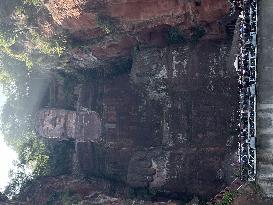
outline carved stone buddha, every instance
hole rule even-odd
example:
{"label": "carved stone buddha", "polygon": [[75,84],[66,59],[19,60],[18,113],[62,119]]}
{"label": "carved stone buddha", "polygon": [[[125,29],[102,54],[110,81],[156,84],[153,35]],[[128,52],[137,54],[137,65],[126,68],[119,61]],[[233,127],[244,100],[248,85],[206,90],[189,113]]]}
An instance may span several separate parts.
{"label": "carved stone buddha", "polygon": [[46,109],[46,108],[40,110],[37,114],[37,118],[36,129],[39,135],[46,138],[53,138],[61,140],[66,139],[74,139],[77,141],[94,141],[98,140],[101,135],[101,120],[99,116],[96,112],[92,111],[88,112],[81,111],[79,112],[61,109],[56,109],[52,108]]}
{"label": "carved stone buddha", "polygon": [[184,47],[148,50],[144,52],[139,52],[134,61],[133,67],[130,75],[125,74],[103,82],[92,82],[84,88],[89,96],[84,97],[91,105],[84,105],[93,111],[80,112],[58,109],[46,108],[39,111],[37,115],[37,132],[43,137],[61,139],[71,138],[76,140],[75,150],[80,168],[85,176],[100,177],[120,182],[134,188],[155,188],[162,191],[207,196],[217,193],[232,174],[228,172],[229,167],[227,157],[234,152],[227,145],[234,135],[232,126],[236,124],[234,117],[236,110],[236,73],[228,69],[225,64],[225,59],[228,54],[228,48],[226,44],[217,42],[213,43],[209,41],[193,49],[186,46]]}

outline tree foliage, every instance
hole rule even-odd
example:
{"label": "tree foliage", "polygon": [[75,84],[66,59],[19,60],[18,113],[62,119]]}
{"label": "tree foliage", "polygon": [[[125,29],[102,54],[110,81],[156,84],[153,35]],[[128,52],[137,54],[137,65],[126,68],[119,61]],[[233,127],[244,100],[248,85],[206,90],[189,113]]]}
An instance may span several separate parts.
{"label": "tree foliage", "polygon": [[33,133],[29,133],[28,139],[21,145],[18,152],[19,158],[15,165],[16,168],[10,171],[10,175],[11,183],[7,186],[5,190],[5,194],[10,197],[16,197],[21,191],[29,186],[33,180],[42,176],[58,176],[66,174],[70,174],[72,171],[72,160],[74,148],[74,141],[62,141],[56,142],[44,141]]}
{"label": "tree foliage", "polygon": [[232,192],[226,192],[224,195],[224,196],[221,202],[220,201],[220,205],[231,205],[233,200],[235,196],[236,195]]}
{"label": "tree foliage", "polygon": [[48,82],[45,76],[48,71],[60,57],[63,53],[65,40],[63,40],[59,37],[48,39],[39,32],[37,25],[36,18],[43,10],[43,5],[41,0],[3,0],[0,4],[0,82],[3,86],[3,90],[8,99],[2,110],[1,116],[2,120],[1,125],[1,131],[3,132],[6,142],[12,147],[18,150],[19,145],[23,143],[27,137],[33,130],[33,123],[34,115],[38,107]]}
{"label": "tree foliage", "polygon": [[45,143],[33,133],[30,133],[23,143],[19,145],[18,156],[18,160],[14,162],[14,169],[10,170],[9,176],[11,181],[5,190],[5,194],[10,197],[16,196],[20,191],[21,189],[26,187],[35,177],[40,176],[46,176],[49,172],[49,152],[47,151]]}
{"label": "tree foliage", "polygon": [[9,176],[11,180],[11,181],[7,187],[5,189],[4,194],[10,198],[15,196],[20,192],[21,188],[22,188],[28,184],[32,179],[32,175],[26,171],[27,169],[28,168],[24,165],[18,162],[14,162],[14,166],[17,168],[15,169],[10,170]]}
{"label": "tree foliage", "polygon": [[35,176],[40,176],[47,175],[49,172],[49,153],[44,142],[40,139],[33,133],[30,133],[30,135],[27,141],[20,146],[19,155],[19,160],[21,164],[26,165],[32,170],[32,174]]}
{"label": "tree foliage", "polygon": [[23,0],[23,3],[26,4],[27,4],[35,6],[40,6],[42,2],[40,1],[42,0]]}
{"label": "tree foliage", "polygon": [[[49,175],[56,171],[55,168],[59,166],[57,159],[63,160],[66,165],[63,170],[56,170],[62,175],[64,169],[68,170],[68,160],[64,157],[69,156],[64,150],[53,147],[36,136],[34,129],[35,114],[40,107],[41,101],[49,83],[49,69],[60,62],[65,48],[66,40],[59,36],[56,36],[49,39],[40,32],[37,25],[37,19],[44,10],[43,5],[41,0],[0,0],[0,82],[3,88],[3,91],[7,98],[6,102],[2,109],[0,128],[8,145],[17,151],[19,158],[15,165],[16,168],[10,172],[11,183],[6,187],[6,194],[9,196],[15,196],[24,187],[28,185],[36,177]],[[64,145],[63,149],[68,149]]]}

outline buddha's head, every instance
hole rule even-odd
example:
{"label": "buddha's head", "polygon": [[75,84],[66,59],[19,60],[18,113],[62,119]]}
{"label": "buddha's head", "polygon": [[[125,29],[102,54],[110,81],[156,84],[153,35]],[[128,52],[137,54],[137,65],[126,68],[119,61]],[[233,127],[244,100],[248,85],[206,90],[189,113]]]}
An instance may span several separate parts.
{"label": "buddha's head", "polygon": [[75,111],[70,111],[62,109],[55,109],[51,108],[49,109],[42,109],[38,111],[37,115],[36,126],[36,130],[40,136],[47,138],[53,138],[60,139],[69,138],[73,138],[73,136],[75,131],[76,113]]}
{"label": "buddha's head", "polygon": [[47,138],[64,139],[72,138],[81,141],[95,141],[100,137],[101,133],[101,121],[98,114],[92,111],[88,112],[79,112],[61,109],[45,108],[38,111],[37,115],[36,126],[36,130],[40,136]]}

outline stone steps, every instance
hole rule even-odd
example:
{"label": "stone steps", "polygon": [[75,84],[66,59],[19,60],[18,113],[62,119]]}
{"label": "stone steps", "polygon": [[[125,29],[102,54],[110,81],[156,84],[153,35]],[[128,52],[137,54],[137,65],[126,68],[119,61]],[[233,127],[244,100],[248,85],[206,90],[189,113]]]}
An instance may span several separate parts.
{"label": "stone steps", "polygon": [[206,205],[216,205],[220,204],[220,203],[222,200],[226,192],[227,193],[233,191],[234,191],[238,190],[241,186],[242,185],[242,181],[238,178],[236,178],[233,182],[219,193],[212,199],[208,202],[207,201]]}
{"label": "stone steps", "polygon": [[260,134],[258,139],[257,140],[257,145],[262,147],[262,149],[263,147],[262,152],[268,152],[269,150],[270,154],[272,152],[273,154],[272,146],[273,148],[273,135],[262,135]]}
{"label": "stone steps", "polygon": [[262,163],[260,162],[258,166],[258,171],[260,174],[267,175],[271,175],[269,174],[273,173],[273,165],[269,163],[267,164]]}
{"label": "stone steps", "polygon": [[257,159],[260,163],[267,164],[272,164],[273,160],[273,153],[266,152],[264,153],[260,153],[257,155]]}
{"label": "stone steps", "polygon": [[258,183],[262,190],[266,193],[267,197],[273,197],[273,179],[269,178],[265,179],[258,179]]}

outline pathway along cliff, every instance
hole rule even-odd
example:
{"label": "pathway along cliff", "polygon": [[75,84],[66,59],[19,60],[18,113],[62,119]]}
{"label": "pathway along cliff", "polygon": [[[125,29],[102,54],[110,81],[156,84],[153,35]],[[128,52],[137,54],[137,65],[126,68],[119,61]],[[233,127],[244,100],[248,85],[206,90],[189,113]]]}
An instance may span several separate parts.
{"label": "pathway along cliff", "polygon": [[258,142],[257,157],[258,165],[257,182],[268,197],[273,197],[273,56],[272,52],[273,48],[273,32],[272,34],[273,26],[272,22],[273,16],[273,1],[269,0],[261,0],[258,5],[259,9],[259,20],[258,33],[259,37],[258,46],[258,84],[257,88],[258,96],[257,113],[258,117],[257,126],[257,138]]}

